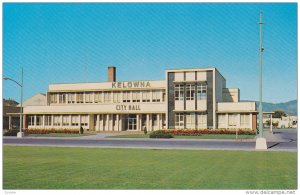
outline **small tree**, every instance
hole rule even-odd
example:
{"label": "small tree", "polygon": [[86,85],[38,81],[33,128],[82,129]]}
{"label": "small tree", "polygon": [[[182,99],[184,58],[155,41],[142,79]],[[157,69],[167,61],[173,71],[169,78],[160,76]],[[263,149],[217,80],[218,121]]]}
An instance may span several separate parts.
{"label": "small tree", "polygon": [[276,118],[282,118],[283,115],[284,117],[287,116],[285,112],[282,110],[274,110],[274,112],[273,117]]}

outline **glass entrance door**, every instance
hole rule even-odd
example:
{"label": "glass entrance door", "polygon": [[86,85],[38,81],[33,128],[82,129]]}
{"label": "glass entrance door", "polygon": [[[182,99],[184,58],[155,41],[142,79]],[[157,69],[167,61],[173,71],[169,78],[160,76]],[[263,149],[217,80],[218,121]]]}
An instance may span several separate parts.
{"label": "glass entrance door", "polygon": [[127,118],[127,129],[130,130],[136,130],[137,128],[137,116],[134,114],[129,114]]}

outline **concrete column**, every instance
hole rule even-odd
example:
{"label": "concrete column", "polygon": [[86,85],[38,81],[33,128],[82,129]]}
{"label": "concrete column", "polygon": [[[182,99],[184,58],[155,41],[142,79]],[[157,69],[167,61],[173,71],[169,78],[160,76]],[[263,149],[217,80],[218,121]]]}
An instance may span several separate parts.
{"label": "concrete column", "polygon": [[109,129],[109,123],[110,115],[108,114],[104,115],[106,116],[106,121],[105,128],[104,128],[107,132]]}
{"label": "concrete column", "polygon": [[36,119],[36,115],[34,115],[34,122],[33,126],[37,126]]}
{"label": "concrete column", "polygon": [[138,113],[136,116],[137,122],[136,120],[137,125],[136,126],[136,130],[141,130],[140,125],[140,116]]}
{"label": "concrete column", "polygon": [[28,126],[27,125],[26,114],[23,114],[23,122],[22,126],[23,124],[23,129],[27,129]]}
{"label": "concrete column", "polygon": [[161,123],[162,125],[161,117],[162,119],[161,114],[157,114],[158,125],[158,129],[162,129]]}
{"label": "concrete column", "polygon": [[96,129],[94,130],[99,131],[99,123],[100,125],[99,118],[99,114],[97,114],[96,117]]}
{"label": "concrete column", "polygon": [[120,131],[119,118],[119,114],[116,114],[116,123],[117,127],[116,130],[119,131]]}
{"label": "concrete column", "polygon": [[90,114],[88,115],[89,119],[88,122],[89,120],[89,130],[91,131],[95,131],[95,124],[94,117],[95,119],[94,114]]}
{"label": "concrete column", "polygon": [[7,117],[9,118],[8,125],[8,129],[11,130],[12,128],[12,116],[10,115]]}
{"label": "concrete column", "polygon": [[120,120],[119,121],[119,131],[122,131],[123,129],[123,116],[121,113],[119,116]]}
{"label": "concrete column", "polygon": [[49,126],[53,127],[54,125],[54,117],[55,116],[51,115],[51,125]]}
{"label": "concrete column", "polygon": [[149,120],[150,122],[149,118],[150,118],[148,113],[146,116],[146,128],[148,132],[150,129]]}
{"label": "concrete column", "polygon": [[153,130],[152,123],[152,114],[150,114],[149,117],[149,130],[152,131]]}
{"label": "concrete column", "polygon": [[45,128],[45,115],[43,115],[42,120],[42,127]]}
{"label": "concrete column", "polygon": [[101,118],[99,115],[99,129],[100,131],[104,131],[104,116],[105,115],[101,114]]}

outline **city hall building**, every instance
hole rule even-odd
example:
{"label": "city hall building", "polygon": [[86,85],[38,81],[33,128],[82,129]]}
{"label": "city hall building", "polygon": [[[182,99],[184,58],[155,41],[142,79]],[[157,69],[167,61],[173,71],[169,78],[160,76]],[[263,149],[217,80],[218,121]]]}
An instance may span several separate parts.
{"label": "city hall building", "polygon": [[30,105],[24,107],[23,123],[23,127],[27,129],[76,129],[83,128],[90,131],[132,131],[168,129],[256,129],[256,109],[255,102],[240,102],[240,92],[238,88],[227,88],[225,79],[216,68],[175,69],[175,70],[165,70],[165,80],[121,81],[116,81],[116,68],[112,66],[108,68],[108,82],[90,83],[82,83],[50,84],[45,99],[45,105]]}

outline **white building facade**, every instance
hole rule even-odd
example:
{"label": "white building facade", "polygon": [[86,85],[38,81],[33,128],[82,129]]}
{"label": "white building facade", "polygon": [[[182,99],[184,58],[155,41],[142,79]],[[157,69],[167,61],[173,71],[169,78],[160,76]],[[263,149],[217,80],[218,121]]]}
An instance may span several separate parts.
{"label": "white building facade", "polygon": [[216,68],[183,69],[171,70],[166,70],[166,80],[148,81],[130,81],[122,82],[116,81],[116,71],[115,67],[108,67],[108,82],[92,83],[50,84],[47,94],[47,105],[39,106],[28,106],[24,108],[24,120],[23,127],[27,129],[78,129],[82,128],[92,131],[137,131],[146,130],[150,131],[162,129],[216,129],[220,128],[231,129],[256,129],[256,117],[255,102],[239,102],[239,89],[232,89],[226,88],[226,81]]}

